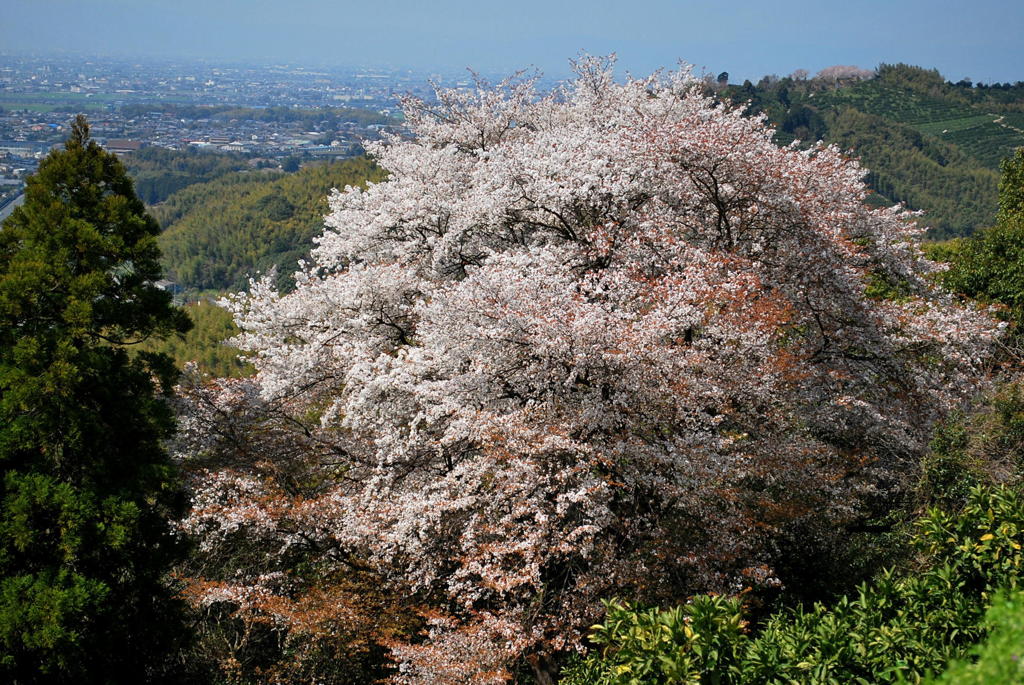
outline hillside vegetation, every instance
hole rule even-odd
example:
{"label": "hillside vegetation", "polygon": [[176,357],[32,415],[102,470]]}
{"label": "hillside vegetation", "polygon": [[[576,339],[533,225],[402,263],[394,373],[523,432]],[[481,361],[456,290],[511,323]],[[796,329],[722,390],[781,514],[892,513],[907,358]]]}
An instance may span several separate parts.
{"label": "hillside vegetation", "polygon": [[125,166],[134,181],[136,193],[147,205],[153,205],[164,201],[174,193],[191,185],[208,182],[227,174],[245,169],[247,165],[245,159],[237,155],[201,151],[191,148],[179,151],[150,146],[140,150],[125,159]]}
{"label": "hillside vegetation", "polygon": [[992,224],[999,173],[982,166],[957,146],[927,135],[879,116],[848,108],[829,116],[828,141],[846,150],[854,150],[868,171],[867,181],[879,196],[876,201],[881,204],[902,202],[912,208],[926,211],[923,222],[932,228],[932,237],[968,235],[977,229]]}
{"label": "hillside vegetation", "polygon": [[822,139],[856,155],[871,172],[867,182],[878,194],[877,204],[901,203],[923,212],[932,238],[962,236],[993,224],[1000,161],[1012,155],[1015,148],[1024,146],[1024,83],[975,86],[967,82],[947,83],[937,71],[905,65],[880,65],[876,79],[828,82],[819,79],[763,78],[756,86],[748,82],[723,89],[723,97],[734,102],[745,102],[749,113],[763,113],[778,127],[777,140],[784,145],[796,139],[807,141]]}
{"label": "hillside vegetation", "polygon": [[228,340],[239,333],[229,312],[205,300],[197,300],[183,306],[193,324],[193,328],[181,336],[173,336],[162,339],[150,338],[138,345],[138,351],[164,354],[173,359],[177,368],[184,368],[187,364],[194,363],[198,372],[221,378],[243,377],[252,374],[252,367],[239,359],[239,350],[227,344]]}
{"label": "hillside vegetation", "polygon": [[[945,83],[937,73],[904,66],[883,66],[877,78],[819,96],[819,103],[840,110],[849,107],[885,118],[955,145],[988,168],[996,170],[1001,159],[1010,155],[1016,147],[1024,145],[1024,131],[1014,124],[1024,117],[1024,111],[1001,111],[1014,103],[1004,103],[988,98],[975,101],[964,94],[965,88]],[[1017,104],[1024,107],[1024,92],[1020,92]],[[923,79],[914,79],[922,71],[928,76]]]}
{"label": "hillside vegetation", "polygon": [[160,242],[168,277],[187,289],[220,291],[242,289],[256,272],[268,273],[275,266],[281,267],[281,285],[286,286],[297,261],[309,252],[312,237],[322,230],[322,217],[328,210],[326,198],[331,189],[383,180],[383,172],[368,159],[363,157],[332,164],[310,166],[290,175],[274,172],[228,174],[210,182],[191,186],[175,194],[152,211],[164,229]]}

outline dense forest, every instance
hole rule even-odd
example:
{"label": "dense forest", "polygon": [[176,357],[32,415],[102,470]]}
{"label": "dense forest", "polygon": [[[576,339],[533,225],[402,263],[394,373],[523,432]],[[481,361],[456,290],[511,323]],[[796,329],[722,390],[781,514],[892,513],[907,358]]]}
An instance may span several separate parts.
{"label": "dense forest", "polygon": [[[582,57],[573,80],[553,94],[538,93],[529,77],[468,91],[439,89],[434,103],[405,102],[409,137],[367,144],[369,156],[285,171],[235,169],[233,159],[154,152],[129,162],[138,178],[178,172],[183,182],[132,183],[124,165],[93,142],[82,116],[65,147],[45,160],[0,236],[0,676],[12,682],[325,683],[588,685],[815,683],[1017,683],[1022,678],[1018,644],[1024,631],[1024,151],[1000,131],[1019,111],[1021,84],[981,88],[902,65],[767,81],[735,87],[677,72],[617,80],[612,59]],[[190,290],[234,294],[181,307],[156,284],[165,275]],[[890,205],[895,198],[928,211],[934,235],[971,234],[929,246],[914,211]],[[161,199],[146,208],[135,189]]]}
{"label": "dense forest", "polygon": [[364,156],[342,162],[309,165],[292,175],[268,170],[225,174],[210,182],[192,185],[173,195],[151,210],[164,229],[159,239],[169,277],[187,289],[224,291],[245,289],[250,277],[280,267],[280,284],[288,284],[299,259],[307,256],[314,236],[320,232],[330,190],[383,179],[383,172]]}
{"label": "dense forest", "polygon": [[191,185],[208,182],[232,172],[240,171],[247,168],[246,160],[238,155],[212,153],[191,148],[179,152],[156,147],[147,147],[135,152],[125,160],[126,169],[134,181],[137,194],[148,206],[163,202],[175,193]]}

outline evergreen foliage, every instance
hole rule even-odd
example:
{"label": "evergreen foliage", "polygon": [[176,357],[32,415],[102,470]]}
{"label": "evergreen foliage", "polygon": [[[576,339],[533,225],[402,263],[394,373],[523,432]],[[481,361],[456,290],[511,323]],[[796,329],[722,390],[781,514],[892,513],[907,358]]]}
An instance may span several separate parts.
{"label": "evergreen foliage", "polygon": [[166,656],[180,636],[179,605],[164,585],[164,574],[181,550],[166,521],[182,511],[176,471],[161,444],[173,431],[173,419],[162,392],[168,392],[174,371],[167,358],[152,354],[130,357],[125,346],[146,338],[187,331],[189,320],[153,282],[160,278],[157,223],[145,212],[120,161],[90,140],[87,122],[80,115],[63,150],[51,154],[28,181],[25,204],[13,212],[0,231],[0,561],[0,678],[8,682],[152,682],[160,679]]}
{"label": "evergreen foliage", "polygon": [[987,640],[977,646],[972,652],[973,659],[958,660],[939,678],[934,681],[937,685],[1015,685],[1024,681],[1024,660],[1021,647],[1024,642],[1024,593],[1019,591],[999,597],[986,614],[984,622],[986,628],[991,631]]}

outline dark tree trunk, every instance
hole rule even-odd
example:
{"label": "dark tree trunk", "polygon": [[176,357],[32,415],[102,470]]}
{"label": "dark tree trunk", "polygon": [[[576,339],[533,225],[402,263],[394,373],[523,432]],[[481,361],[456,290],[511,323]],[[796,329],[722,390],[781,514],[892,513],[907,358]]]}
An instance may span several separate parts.
{"label": "dark tree trunk", "polygon": [[550,659],[541,655],[530,655],[528,659],[533,672],[536,685],[556,685],[557,669]]}

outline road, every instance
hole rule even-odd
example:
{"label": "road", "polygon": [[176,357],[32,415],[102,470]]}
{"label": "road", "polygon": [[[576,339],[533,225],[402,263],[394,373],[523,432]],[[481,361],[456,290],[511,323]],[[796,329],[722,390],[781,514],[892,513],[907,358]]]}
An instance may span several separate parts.
{"label": "road", "polygon": [[13,212],[14,208],[24,203],[25,197],[24,193],[22,193],[5,205],[0,210],[0,223],[4,220]]}

